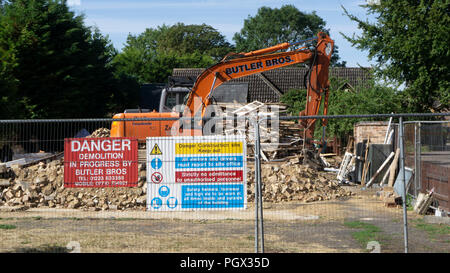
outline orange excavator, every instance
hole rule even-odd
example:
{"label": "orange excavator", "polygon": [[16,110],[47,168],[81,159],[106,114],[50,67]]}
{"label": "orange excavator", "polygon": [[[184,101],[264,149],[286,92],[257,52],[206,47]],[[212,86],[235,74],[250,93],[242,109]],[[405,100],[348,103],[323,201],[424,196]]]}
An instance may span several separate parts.
{"label": "orange excavator", "polygon": [[[169,118],[176,119],[181,117],[188,118],[204,118],[206,109],[212,102],[212,95],[215,88],[230,80],[278,68],[301,63],[309,63],[309,76],[306,81],[307,93],[306,107],[299,116],[313,116],[318,114],[322,99],[324,100],[323,114],[327,115],[329,82],[328,78],[330,61],[334,45],[334,41],[325,33],[319,32],[316,37],[295,43],[282,43],[275,46],[245,53],[231,53],[224,57],[222,61],[206,69],[197,79],[187,98],[184,108],[181,113],[176,112],[162,113],[154,112],[140,113],[122,113],[114,115],[113,119],[128,119],[124,121],[113,121],[111,129],[111,137],[134,137],[144,141],[146,137],[180,135],[202,135],[201,126],[190,126],[188,130],[180,120],[168,120]],[[301,123],[305,129],[304,137],[308,144],[312,144],[316,119],[302,119]],[[278,52],[308,41],[316,41],[314,48],[302,47],[290,51]],[[141,119],[150,118],[160,120],[127,120],[130,119]],[[325,118],[321,125],[326,126]]]}

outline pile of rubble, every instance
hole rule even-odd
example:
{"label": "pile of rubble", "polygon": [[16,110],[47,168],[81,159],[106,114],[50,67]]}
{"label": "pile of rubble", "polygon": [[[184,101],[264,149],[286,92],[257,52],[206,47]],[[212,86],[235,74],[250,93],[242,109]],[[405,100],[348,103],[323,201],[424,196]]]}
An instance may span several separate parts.
{"label": "pile of rubble", "polygon": [[[275,165],[273,164],[262,164],[261,169],[261,175],[263,178],[262,194],[264,202],[277,202],[294,201],[310,202],[337,199],[355,194],[342,188],[335,179],[334,174],[319,172],[307,166],[288,162],[283,163]],[[248,191],[247,193],[249,202],[254,200],[255,181],[253,169],[248,172]]]}
{"label": "pile of rubble", "polygon": [[47,163],[40,162],[40,163],[29,167],[23,168],[16,165],[11,168],[3,168],[0,172],[0,206],[12,206],[32,207],[69,208],[76,208],[94,210],[108,210],[139,208],[145,209],[146,197],[146,174],[143,164],[140,167],[138,187],[128,188],[64,188],[64,165],[62,159]]}
{"label": "pile of rubble", "polygon": [[[26,167],[21,167],[17,165],[7,168],[2,164],[0,170],[0,206],[19,207],[29,208],[40,207],[82,209],[95,211],[104,210],[145,209],[146,203],[146,173],[144,164],[139,164],[139,179],[137,187],[123,188],[64,188],[64,167],[63,158],[46,163],[42,162]],[[310,202],[335,199],[346,196],[351,196],[352,192],[346,191],[335,182],[334,175],[316,171],[303,165],[285,162],[281,164],[262,164],[263,188],[263,197],[265,202],[274,202],[297,201]],[[255,185],[253,166],[249,166],[247,177],[248,187],[248,202],[253,202]]]}
{"label": "pile of rubble", "polygon": [[100,128],[96,130],[90,135],[86,137],[92,138],[97,137],[110,137],[110,130],[106,128]]}

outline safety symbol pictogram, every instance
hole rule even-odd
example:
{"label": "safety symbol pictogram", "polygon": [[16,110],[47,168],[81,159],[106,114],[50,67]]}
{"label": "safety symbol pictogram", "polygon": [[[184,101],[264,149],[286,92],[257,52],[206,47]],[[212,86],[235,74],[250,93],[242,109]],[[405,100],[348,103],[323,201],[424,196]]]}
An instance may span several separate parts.
{"label": "safety symbol pictogram", "polygon": [[151,206],[155,209],[159,209],[162,205],[162,200],[160,198],[156,197],[157,198],[153,198],[151,201]]}
{"label": "safety symbol pictogram", "polygon": [[167,207],[171,209],[172,209],[176,208],[178,204],[178,200],[174,197],[170,197],[169,199],[168,197],[167,203]]}
{"label": "safety symbol pictogram", "polygon": [[151,180],[152,182],[157,184],[161,183],[163,179],[163,175],[162,174],[158,172],[154,172],[151,176]]}
{"label": "safety symbol pictogram", "polygon": [[162,152],[158,145],[159,144],[155,144],[152,149],[150,155],[162,155]]}
{"label": "safety symbol pictogram", "polygon": [[162,160],[158,158],[154,158],[151,162],[151,167],[154,169],[160,169],[162,166]]}
{"label": "safety symbol pictogram", "polygon": [[167,197],[170,193],[170,189],[166,186],[162,186],[158,189],[160,190],[158,191],[160,196],[163,197]]}

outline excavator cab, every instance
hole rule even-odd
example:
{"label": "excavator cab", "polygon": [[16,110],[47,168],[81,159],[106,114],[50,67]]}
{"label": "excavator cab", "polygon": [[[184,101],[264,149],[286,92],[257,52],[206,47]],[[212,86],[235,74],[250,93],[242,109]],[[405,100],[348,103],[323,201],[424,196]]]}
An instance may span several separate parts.
{"label": "excavator cab", "polygon": [[175,112],[182,113],[183,109],[182,105],[184,105],[195,82],[195,79],[192,77],[180,77],[168,76],[168,82],[165,88],[162,89],[160,99],[159,112]]}

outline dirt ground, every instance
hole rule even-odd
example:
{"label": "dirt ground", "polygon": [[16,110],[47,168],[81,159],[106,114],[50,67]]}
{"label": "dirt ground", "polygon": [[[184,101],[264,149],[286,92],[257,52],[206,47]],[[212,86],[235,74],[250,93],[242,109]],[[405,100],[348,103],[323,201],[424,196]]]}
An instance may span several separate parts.
{"label": "dirt ground", "polygon": [[[206,252],[223,253],[240,252],[253,253],[255,232],[254,209],[251,203],[248,209],[237,211],[194,211],[169,213],[140,211],[91,211],[52,209],[32,209],[14,212],[0,211],[0,252],[170,252]],[[265,252],[292,252],[299,253],[322,252],[370,252],[378,249],[382,252],[404,252],[403,217],[401,208],[386,208],[379,199],[374,197],[374,191],[362,191],[355,186],[351,190],[357,192],[356,196],[340,200],[305,203],[292,202],[279,204],[264,203],[264,216]],[[423,217],[408,210],[408,234],[409,252],[429,252],[446,253],[450,252],[450,236],[449,225],[428,224],[423,221]],[[370,241],[375,241],[379,248],[367,247]]]}

